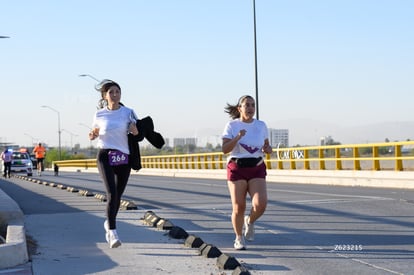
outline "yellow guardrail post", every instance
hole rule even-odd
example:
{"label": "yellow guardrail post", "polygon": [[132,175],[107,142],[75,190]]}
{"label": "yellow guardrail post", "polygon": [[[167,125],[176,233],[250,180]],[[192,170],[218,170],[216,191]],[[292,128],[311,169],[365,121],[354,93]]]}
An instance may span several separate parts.
{"label": "yellow guardrail post", "polygon": [[290,169],[292,170],[296,170],[296,156],[292,153],[294,152],[289,152],[290,164]]}
{"label": "yellow guardrail post", "polygon": [[277,168],[281,170],[285,169],[284,168],[284,166],[282,160],[278,159],[277,162]]}
{"label": "yellow guardrail post", "polygon": [[305,170],[309,170],[310,169],[309,154],[309,150],[305,149],[304,152],[304,168]]}
{"label": "yellow guardrail post", "polygon": [[338,170],[342,170],[341,152],[341,149],[339,148],[335,148],[335,169]]}
{"label": "yellow guardrail post", "polygon": [[219,166],[217,161],[214,155],[209,156],[211,157],[212,165],[212,169],[218,169]]}
{"label": "yellow guardrail post", "polygon": [[397,171],[401,171],[403,170],[403,166],[401,156],[402,156],[401,151],[402,145],[395,145],[395,170]]}
{"label": "yellow guardrail post", "polygon": [[223,155],[221,153],[219,156],[219,165],[220,163],[219,167],[220,169],[224,169],[223,159]]}
{"label": "yellow guardrail post", "polygon": [[284,168],[283,162],[280,156],[281,154],[279,153],[283,150],[281,148],[277,148],[276,151],[277,158],[276,156],[277,162],[276,160],[277,164],[277,169],[281,170],[285,169]]}
{"label": "yellow guardrail post", "polygon": [[202,169],[201,162],[201,155],[198,155],[197,158],[197,167],[198,169]]}
{"label": "yellow guardrail post", "polygon": [[324,150],[325,149],[322,148],[318,149],[319,161],[319,169],[321,170],[325,170],[325,165],[324,154]]}
{"label": "yellow guardrail post", "polygon": [[167,163],[166,164],[168,169],[172,169],[173,168],[172,164],[173,166],[172,161],[172,157],[167,157]]}
{"label": "yellow guardrail post", "polygon": [[272,165],[270,159],[271,161],[271,154],[265,154],[265,164],[267,169],[272,169]]}
{"label": "yellow guardrail post", "polygon": [[378,158],[379,156],[379,147],[377,146],[373,146],[372,150],[373,150],[372,154],[373,158],[373,170],[375,171],[379,171],[380,169],[380,162]]}
{"label": "yellow guardrail post", "polygon": [[204,158],[204,169],[208,169],[208,160],[207,155],[204,155],[203,160]]}
{"label": "yellow guardrail post", "polygon": [[354,170],[361,170],[360,162],[359,157],[359,148],[355,146],[354,148],[353,146],[353,158],[354,166]]}
{"label": "yellow guardrail post", "polygon": [[174,158],[174,169],[178,169],[179,168],[178,163],[178,159],[177,161],[178,157],[176,155]]}

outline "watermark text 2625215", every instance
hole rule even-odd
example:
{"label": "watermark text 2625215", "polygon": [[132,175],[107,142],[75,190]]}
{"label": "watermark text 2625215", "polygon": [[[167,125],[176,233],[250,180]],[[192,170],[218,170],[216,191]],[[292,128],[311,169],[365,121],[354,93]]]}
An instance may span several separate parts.
{"label": "watermark text 2625215", "polygon": [[363,249],[362,245],[361,244],[357,245],[353,244],[336,244],[338,245],[334,245],[334,250],[337,251],[362,251]]}

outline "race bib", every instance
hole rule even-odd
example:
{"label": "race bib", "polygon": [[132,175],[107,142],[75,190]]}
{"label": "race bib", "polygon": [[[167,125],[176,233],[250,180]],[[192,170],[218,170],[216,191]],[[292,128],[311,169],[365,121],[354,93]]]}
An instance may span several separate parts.
{"label": "race bib", "polygon": [[109,151],[108,154],[109,160],[109,164],[112,166],[116,166],[121,165],[128,164],[128,155],[120,151],[116,150],[112,151]]}

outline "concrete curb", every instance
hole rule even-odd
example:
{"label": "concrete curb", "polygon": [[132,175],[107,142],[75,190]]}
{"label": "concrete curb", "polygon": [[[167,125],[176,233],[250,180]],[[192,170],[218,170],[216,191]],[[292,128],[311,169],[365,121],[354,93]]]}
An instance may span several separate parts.
{"label": "concrete curb", "polygon": [[6,242],[5,244],[0,245],[0,269],[8,268],[27,263],[29,259],[28,255],[24,224],[24,215],[17,203],[0,189],[0,225],[2,230],[7,229]]}
{"label": "concrete curb", "polygon": [[[250,273],[246,266],[242,265],[235,257],[226,253],[222,253],[217,247],[211,244],[205,242],[199,237],[192,234],[188,234],[182,227],[174,226],[172,222],[170,227],[164,230],[169,231],[168,235],[173,238],[185,239],[184,244],[185,247],[194,248],[198,249],[198,255],[207,258],[216,258],[216,265],[220,271],[227,270],[233,270],[233,275],[244,274],[249,275]],[[147,211],[142,219],[144,224],[149,226],[156,227],[160,220],[167,220],[161,217],[160,217],[152,211]],[[182,232],[176,236],[173,234],[171,234],[172,230],[179,228]]]}

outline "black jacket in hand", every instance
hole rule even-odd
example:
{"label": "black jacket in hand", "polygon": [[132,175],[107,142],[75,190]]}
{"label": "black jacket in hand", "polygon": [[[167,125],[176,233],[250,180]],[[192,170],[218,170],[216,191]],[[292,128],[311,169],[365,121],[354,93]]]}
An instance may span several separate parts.
{"label": "black jacket in hand", "polygon": [[141,160],[139,146],[138,142],[142,141],[145,137],[155,148],[161,149],[165,143],[164,139],[160,133],[154,131],[154,126],[153,121],[151,117],[148,116],[140,120],[137,120],[136,125],[139,133],[135,136],[130,133],[128,136],[128,141],[130,153],[129,158],[129,164],[131,168],[138,171],[142,168],[141,164]]}

